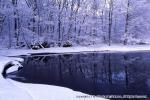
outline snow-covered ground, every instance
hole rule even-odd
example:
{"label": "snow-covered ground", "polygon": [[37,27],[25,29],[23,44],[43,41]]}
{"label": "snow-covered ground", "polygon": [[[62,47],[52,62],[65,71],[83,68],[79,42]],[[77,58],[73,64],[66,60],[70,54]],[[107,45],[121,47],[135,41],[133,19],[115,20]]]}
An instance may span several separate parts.
{"label": "snow-covered ground", "polygon": [[[0,100],[79,100],[105,100],[102,98],[96,98],[92,97],[84,98],[76,98],[79,96],[88,96],[88,95],[78,92],[72,90],[67,88],[60,87],[47,85],[33,84],[22,83],[14,81],[10,79],[4,79],[2,75],[0,74]],[[2,73],[3,70],[5,65],[11,62],[23,61],[23,59],[11,57],[6,57],[9,56],[28,55],[31,53],[67,53],[86,52],[90,52],[94,51],[103,52],[117,52],[142,51],[150,51],[150,47],[149,45],[141,46],[130,46],[117,45],[113,46],[109,46],[91,47],[80,47],[62,48],[52,48],[36,50],[28,50],[4,49],[0,49],[0,73]]]}
{"label": "snow-covered ground", "polygon": [[104,45],[99,45],[101,46],[85,47],[72,47],[68,48],[60,47],[55,47],[42,49],[36,50],[18,49],[17,50],[15,49],[0,49],[0,55],[5,56],[10,56],[25,55],[29,55],[31,53],[71,53],[86,52],[97,52],[95,51],[102,52],[137,52],[146,51],[150,51],[150,45],[126,45],[128,46],[120,45],[114,45],[110,46]]}

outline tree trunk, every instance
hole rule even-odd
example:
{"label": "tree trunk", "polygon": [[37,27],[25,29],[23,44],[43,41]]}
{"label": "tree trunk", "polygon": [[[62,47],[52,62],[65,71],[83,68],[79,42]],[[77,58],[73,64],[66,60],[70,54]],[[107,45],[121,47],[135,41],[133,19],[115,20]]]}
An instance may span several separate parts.
{"label": "tree trunk", "polygon": [[126,20],[125,28],[125,32],[124,37],[125,35],[124,44],[125,45],[127,45],[128,39],[127,40],[128,31],[129,19],[129,13],[130,1],[128,0],[127,3],[127,7]]}
{"label": "tree trunk", "polygon": [[108,35],[109,47],[111,44],[111,39],[112,27],[112,23],[113,9],[113,0],[110,0],[109,5],[109,24]]}

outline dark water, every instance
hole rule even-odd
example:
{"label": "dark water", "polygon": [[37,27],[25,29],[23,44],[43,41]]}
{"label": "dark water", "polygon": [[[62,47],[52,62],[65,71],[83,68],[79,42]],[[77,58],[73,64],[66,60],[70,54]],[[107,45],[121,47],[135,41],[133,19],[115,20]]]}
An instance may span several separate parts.
{"label": "dark water", "polygon": [[[52,54],[48,56],[36,56],[36,55],[28,57],[24,57],[25,61],[23,65],[24,67],[22,70],[8,74],[8,77],[13,79],[14,80],[27,83],[33,83],[44,84],[60,86],[65,87],[72,89],[76,91],[80,91],[88,94],[97,95],[146,95],[150,98],[150,52],[140,53],[96,53],[76,54],[72,54],[56,55]],[[137,99],[140,100],[150,100],[149,98],[147,99]],[[129,99],[125,99],[123,100],[127,100]],[[121,100],[123,99],[118,99]]]}

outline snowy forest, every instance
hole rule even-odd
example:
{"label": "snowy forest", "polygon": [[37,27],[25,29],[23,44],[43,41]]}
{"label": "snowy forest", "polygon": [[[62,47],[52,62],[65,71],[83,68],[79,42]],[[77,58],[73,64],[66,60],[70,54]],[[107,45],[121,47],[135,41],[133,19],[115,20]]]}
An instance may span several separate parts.
{"label": "snowy forest", "polygon": [[149,44],[150,42],[149,37],[150,39],[150,1],[148,0],[0,0],[0,47],[7,48],[31,48],[37,44],[43,48],[54,47],[60,47],[83,46],[88,46],[105,44],[109,46],[114,44],[133,45],[140,45]]}

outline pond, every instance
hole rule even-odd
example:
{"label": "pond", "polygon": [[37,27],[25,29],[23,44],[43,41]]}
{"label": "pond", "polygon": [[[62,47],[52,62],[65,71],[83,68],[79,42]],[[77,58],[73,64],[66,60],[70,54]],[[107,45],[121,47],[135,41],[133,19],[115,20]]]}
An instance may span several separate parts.
{"label": "pond", "polygon": [[[146,52],[126,53],[102,53],[94,52],[92,53],[69,54],[55,54],[24,56],[25,61],[23,64],[24,67],[21,70],[14,72],[8,74],[7,77],[20,82],[38,84],[44,84],[65,87],[88,94],[95,95],[146,95],[150,97],[150,52]],[[150,98],[147,99],[143,99],[144,100],[150,100]],[[142,99],[138,99],[138,100],[142,100]]]}

